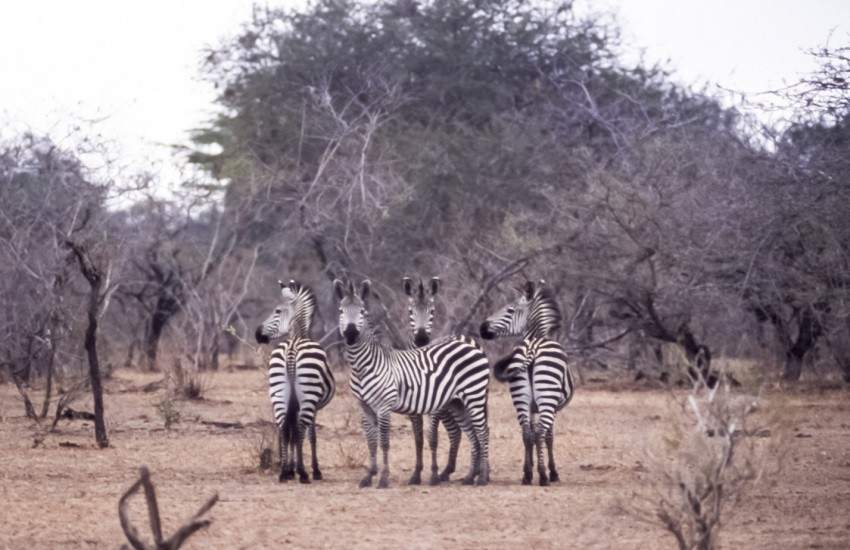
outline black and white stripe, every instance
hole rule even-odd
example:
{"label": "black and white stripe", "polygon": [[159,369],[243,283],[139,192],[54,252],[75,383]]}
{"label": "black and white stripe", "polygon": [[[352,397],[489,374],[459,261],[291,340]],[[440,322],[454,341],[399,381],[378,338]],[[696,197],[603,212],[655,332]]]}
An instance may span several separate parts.
{"label": "black and white stripe", "polygon": [[302,483],[310,483],[303,461],[303,442],[305,434],[309,436],[312,452],[312,463],[313,479],[323,479],[317,460],[315,418],[318,411],[328,404],[335,392],[335,384],[324,349],[309,336],[316,307],[315,297],[309,287],[291,280],[288,284],[280,283],[283,301],[257,330],[256,338],[259,343],[267,343],[272,340],[289,336],[273,350],[269,364],[269,391],[276,422],[279,428],[279,437],[281,464],[279,480],[284,481],[294,478],[296,470]]}
{"label": "black and white stripe", "polygon": [[362,423],[370,451],[369,471],[360,483],[361,487],[370,486],[377,471],[377,450],[379,443],[383,454],[383,466],[378,487],[387,487],[389,474],[388,457],[391,412],[409,415],[416,415],[445,412],[450,414],[470,439],[473,448],[470,471],[464,480],[465,484],[487,484],[489,480],[489,430],[487,420],[487,405],[489,378],[489,364],[481,349],[462,339],[449,339],[412,350],[396,350],[378,343],[369,324],[366,303],[372,284],[365,280],[356,292],[353,283],[334,280],[334,290],[340,301],[340,333],[344,337],[346,358],[351,368],[350,387],[361,405]]}
{"label": "black and white stripe", "polygon": [[[521,341],[508,356],[498,361],[494,367],[494,375],[500,381],[509,383],[512,399],[522,431],[525,454],[523,473],[523,484],[530,484],[532,480],[533,460],[532,451],[536,445],[540,486],[559,479],[553,455],[553,430],[555,414],[569,404],[574,394],[574,381],[567,365],[568,357],[562,345],[549,337],[560,326],[561,312],[552,294],[542,284],[536,285],[529,280],[521,291],[521,297],[490,317],[481,325],[480,332],[483,338],[490,339],[501,336],[522,335]],[[547,446],[549,474],[548,478],[543,463],[542,441]]]}
{"label": "black and white stripe", "polygon": [[[429,447],[431,451],[431,475],[430,484],[435,485],[448,480],[456,468],[456,462],[462,431],[451,415],[447,412],[429,414]],[[403,289],[408,298],[409,323],[413,347],[422,347],[431,343],[431,334],[434,321],[435,298],[442,286],[439,277],[432,277],[427,289],[420,278],[418,285],[414,285],[410,277],[405,277],[402,282]],[[418,485],[421,481],[423,441],[423,424],[421,415],[410,415],[414,435],[416,454],[416,465],[409,483]],[[438,430],[440,421],[445,425],[449,441],[449,454],[447,464],[442,473],[438,473],[437,449],[438,445]]]}

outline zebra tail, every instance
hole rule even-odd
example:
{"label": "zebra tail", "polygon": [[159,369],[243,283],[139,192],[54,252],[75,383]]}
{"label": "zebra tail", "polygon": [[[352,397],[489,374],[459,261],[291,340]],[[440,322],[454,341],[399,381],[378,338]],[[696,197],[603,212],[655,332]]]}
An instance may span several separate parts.
{"label": "zebra tail", "polygon": [[289,350],[286,359],[286,369],[288,381],[289,398],[287,404],[287,410],[284,422],[283,430],[291,444],[294,445],[296,441],[297,429],[299,418],[300,406],[295,389],[297,380],[296,369],[296,354],[294,344]]}
{"label": "zebra tail", "polygon": [[300,407],[294,391],[291,391],[288,401],[286,414],[282,430],[291,445],[296,445],[297,429],[299,418]]}
{"label": "zebra tail", "polygon": [[495,378],[500,382],[507,383],[511,378],[511,376],[507,376],[506,373],[507,368],[510,364],[513,358],[512,354],[496,361],[493,367],[493,373]]}
{"label": "zebra tail", "polygon": [[566,369],[566,375],[564,381],[564,391],[570,393],[564,405],[565,406],[569,405],[572,400],[575,393],[575,386],[571,370],[568,366]]}

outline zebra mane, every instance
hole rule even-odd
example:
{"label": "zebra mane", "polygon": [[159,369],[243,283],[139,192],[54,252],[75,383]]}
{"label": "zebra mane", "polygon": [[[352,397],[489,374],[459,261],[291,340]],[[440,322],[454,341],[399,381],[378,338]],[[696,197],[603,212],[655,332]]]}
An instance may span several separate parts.
{"label": "zebra mane", "polygon": [[294,337],[309,338],[313,323],[313,319],[317,304],[315,295],[310,287],[294,280],[290,280],[288,284],[282,287],[291,291],[294,295],[293,302],[293,310],[292,328],[291,332]]}
{"label": "zebra mane", "polygon": [[526,337],[549,337],[550,334],[560,329],[562,320],[562,314],[553,292],[542,284],[537,286],[531,299],[531,310],[528,320],[528,325],[525,331]]}

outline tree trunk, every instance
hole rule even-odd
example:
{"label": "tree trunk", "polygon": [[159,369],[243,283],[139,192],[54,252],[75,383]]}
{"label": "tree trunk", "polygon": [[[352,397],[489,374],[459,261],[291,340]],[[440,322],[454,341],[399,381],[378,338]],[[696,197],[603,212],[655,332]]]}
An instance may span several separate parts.
{"label": "tree trunk", "polygon": [[210,347],[210,359],[209,366],[210,370],[216,371],[219,367],[219,354],[220,348],[219,333],[216,329],[213,333],[213,339],[212,343]]}
{"label": "tree trunk", "polygon": [[45,388],[45,395],[40,418],[45,419],[48,413],[52,395],[52,388],[55,360],[55,340],[51,340],[49,357],[47,369],[47,373]]}
{"label": "tree trunk", "polygon": [[802,356],[789,351],[786,355],[786,359],[782,376],[782,379],[786,381],[798,381],[801,377],[803,362],[803,358]]}
{"label": "tree trunk", "polygon": [[172,316],[178,312],[180,307],[177,301],[172,298],[166,297],[160,297],[157,301],[156,307],[152,316],[145,334],[145,339],[144,346],[147,370],[152,371],[156,370],[156,365],[159,343],[165,327]]}
{"label": "tree trunk", "polygon": [[798,381],[801,376],[804,359],[806,355],[814,348],[821,333],[821,329],[820,325],[811,309],[807,308],[802,310],[800,314],[798,336],[792,347],[786,351],[786,359],[782,379],[786,381]]}
{"label": "tree trunk", "polygon": [[678,342],[682,347],[689,362],[688,372],[692,379],[697,380],[701,377],[705,381],[709,388],[713,388],[716,384],[718,378],[711,371],[711,356],[710,349],[705,344],[698,344],[693,334],[686,328],[681,331],[678,338]]}
{"label": "tree trunk", "polygon": [[103,394],[99,361],[97,353],[97,331],[98,325],[97,314],[99,309],[102,281],[99,273],[93,273],[91,277],[87,276],[91,287],[90,292],[88,311],[88,325],[86,329],[84,345],[88,357],[89,369],[94,405],[95,425],[95,434],[97,443],[100,448],[105,448],[109,446],[104,417],[104,411]]}
{"label": "tree trunk", "polygon": [[69,241],[65,243],[70,247],[78,259],[81,271],[89,283],[90,287],[89,301],[87,310],[88,324],[85,332],[84,347],[87,353],[94,406],[96,442],[101,449],[109,446],[104,417],[103,393],[97,348],[97,339],[98,317],[102,296],[101,297],[102,279],[101,270],[93,263],[85,246]]}

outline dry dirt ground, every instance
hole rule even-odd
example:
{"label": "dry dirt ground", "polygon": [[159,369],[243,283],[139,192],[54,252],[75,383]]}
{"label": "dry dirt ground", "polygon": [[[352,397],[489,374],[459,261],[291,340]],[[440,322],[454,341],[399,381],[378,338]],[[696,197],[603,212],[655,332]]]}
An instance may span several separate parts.
{"label": "dry dirt ground", "polygon": [[[325,479],[311,484],[278,484],[275,473],[258,471],[258,457],[270,412],[263,373],[256,371],[217,372],[206,380],[203,400],[177,402],[182,420],[167,430],[155,406],[165,391],[140,391],[162,376],[118,370],[106,384],[106,410],[111,448],[96,449],[91,422],[64,420],[34,448],[34,437],[41,432],[22,416],[23,408],[13,385],[0,385],[0,548],[116,547],[125,542],[116,513],[119,497],[137,478],[139,466],[147,465],[153,474],[166,533],[172,532],[215,491],[222,497],[211,513],[213,524],[190,539],[187,548],[340,547],[367,548],[514,548],[518,547],[633,548],[675,547],[675,539],[658,527],[617,512],[617,505],[646,490],[647,452],[661,448],[671,401],[685,395],[662,390],[622,391],[581,386],[572,404],[557,416],[556,451],[562,481],[549,487],[520,486],[522,446],[506,388],[494,382],[490,405],[492,482],[488,487],[462,487],[458,481],[468,465],[468,443],[462,442],[457,479],[440,487],[406,485],[413,463],[413,444],[408,419],[394,416],[389,490],[356,488],[366,453],[355,404],[342,374],[338,376],[338,395],[319,416],[319,451]],[[850,548],[850,393],[844,389],[824,392],[799,391],[781,396],[789,421],[788,451],[780,479],[757,486],[734,511],[726,516],[721,542],[724,548]],[[144,500],[137,496],[132,500],[132,517],[143,533],[148,533]],[[84,399],[74,407],[91,410]],[[758,440],[768,446],[775,435]]]}

